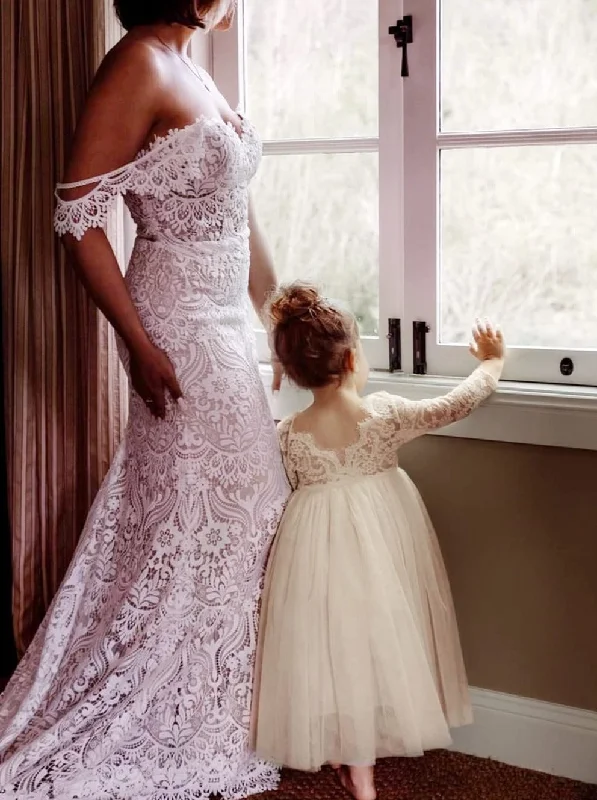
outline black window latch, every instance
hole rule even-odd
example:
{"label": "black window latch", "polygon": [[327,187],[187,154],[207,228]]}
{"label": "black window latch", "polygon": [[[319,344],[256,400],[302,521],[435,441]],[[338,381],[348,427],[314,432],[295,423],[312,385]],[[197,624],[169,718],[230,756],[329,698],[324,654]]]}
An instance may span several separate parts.
{"label": "black window latch", "polygon": [[408,44],[413,44],[413,24],[412,15],[405,15],[402,19],[397,21],[396,25],[389,27],[388,33],[394,37],[397,47],[402,49],[401,77],[408,77],[409,73],[407,49]]}

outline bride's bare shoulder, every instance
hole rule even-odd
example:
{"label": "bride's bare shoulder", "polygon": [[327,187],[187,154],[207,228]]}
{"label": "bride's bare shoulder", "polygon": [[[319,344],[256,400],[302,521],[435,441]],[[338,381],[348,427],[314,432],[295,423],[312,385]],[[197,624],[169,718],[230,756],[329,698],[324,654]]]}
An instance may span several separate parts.
{"label": "bride's bare shoulder", "polygon": [[137,91],[150,87],[158,88],[163,78],[163,66],[164,60],[161,51],[149,37],[141,37],[127,34],[106,54],[96,74],[91,91],[115,83],[124,88],[130,85],[135,87]]}
{"label": "bride's bare shoulder", "polygon": [[159,50],[146,40],[127,35],[105,57],[95,77],[77,126],[65,178],[67,182],[105,173],[131,161],[143,146],[158,114],[164,97],[164,75]]}

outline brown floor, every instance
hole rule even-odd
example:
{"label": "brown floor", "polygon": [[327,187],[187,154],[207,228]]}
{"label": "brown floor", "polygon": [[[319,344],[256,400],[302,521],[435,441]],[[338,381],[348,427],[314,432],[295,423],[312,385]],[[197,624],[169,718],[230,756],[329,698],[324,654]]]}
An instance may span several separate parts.
{"label": "brown floor", "polygon": [[[378,800],[597,800],[597,786],[582,784],[543,774],[526,771],[488,760],[445,751],[437,751],[422,758],[381,761],[377,769]],[[325,770],[318,774],[285,772],[278,792],[255,796],[253,800],[340,800],[348,797],[338,785],[332,770]]]}

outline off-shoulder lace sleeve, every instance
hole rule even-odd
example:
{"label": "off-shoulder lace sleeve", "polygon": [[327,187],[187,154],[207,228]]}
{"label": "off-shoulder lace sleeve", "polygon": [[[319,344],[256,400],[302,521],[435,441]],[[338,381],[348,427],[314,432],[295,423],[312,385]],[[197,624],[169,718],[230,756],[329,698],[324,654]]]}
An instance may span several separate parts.
{"label": "off-shoulder lace sleeve", "polygon": [[[81,181],[57,184],[55,194],[57,201],[54,218],[54,226],[57,233],[61,236],[69,233],[79,241],[88,229],[95,227],[104,227],[108,216],[108,212],[118,196],[125,193],[131,186],[134,169],[134,162],[108,173]],[[89,186],[89,191],[79,198],[71,200],[65,199],[61,196],[61,192],[71,189],[83,188]]]}
{"label": "off-shoulder lace sleeve", "polygon": [[400,430],[404,432],[409,431],[412,436],[441,428],[465,418],[496,390],[498,383],[498,378],[481,364],[472,374],[446,395],[428,400],[416,401],[410,401],[403,398],[393,398],[394,410]]}
{"label": "off-shoulder lace sleeve", "polygon": [[[59,235],[70,234],[80,240],[89,228],[105,226],[109,210],[118,196],[131,191],[138,196],[150,195],[161,201],[170,194],[181,195],[193,187],[193,177],[180,165],[181,155],[187,160],[191,151],[203,157],[204,129],[209,121],[204,118],[199,118],[194,122],[182,128],[174,128],[165,135],[156,137],[148,147],[138,153],[134,160],[105,174],[72,183],[58,183],[55,192],[57,200],[54,221],[56,231]],[[61,193],[70,189],[78,189],[88,186],[88,190],[81,198],[70,200],[64,198]]]}
{"label": "off-shoulder lace sleeve", "polygon": [[278,435],[283,461],[288,480],[292,489],[296,489],[298,484],[298,478],[295,470],[292,466],[289,451],[289,436],[293,417],[289,417],[278,424]]}

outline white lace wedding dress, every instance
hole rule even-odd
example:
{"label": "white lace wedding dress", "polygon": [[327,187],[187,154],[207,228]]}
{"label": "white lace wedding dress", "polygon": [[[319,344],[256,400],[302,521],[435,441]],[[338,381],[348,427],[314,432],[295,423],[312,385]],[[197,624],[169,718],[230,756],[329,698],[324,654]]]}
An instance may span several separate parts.
{"label": "white lace wedding dress", "polygon": [[220,120],[200,119],[187,127],[172,131],[124,167],[89,181],[90,191],[81,200],[58,202],[55,221],[58,233],[81,237],[90,226],[101,226],[115,197],[121,192],[138,226],[138,237],[125,280],[151,339],[173,360],[184,395],[178,405],[169,404],[165,421],[156,420],[133,391],[127,433],[90,513],[72,564],[39,632],[0,701],[0,797],[22,800],[197,800],[214,793],[233,799],[275,787],[278,772],[247,751],[258,606],[264,564],[288,491],[274,426],[258,371],[248,301],[248,184],[260,161],[261,145],[251,125],[243,120],[241,132]]}

